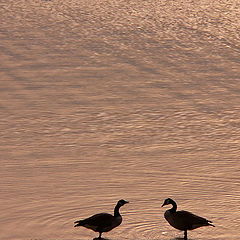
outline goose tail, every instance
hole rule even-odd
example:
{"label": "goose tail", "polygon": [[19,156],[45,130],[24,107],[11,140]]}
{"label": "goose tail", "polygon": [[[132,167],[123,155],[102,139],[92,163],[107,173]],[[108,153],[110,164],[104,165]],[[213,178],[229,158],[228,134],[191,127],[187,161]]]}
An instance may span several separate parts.
{"label": "goose tail", "polygon": [[75,224],[74,227],[83,226],[84,225],[83,220],[77,220],[79,221],[75,221],[74,224]]}
{"label": "goose tail", "polygon": [[214,227],[216,226],[212,224],[212,221],[208,220],[208,225],[209,225],[213,227]]}

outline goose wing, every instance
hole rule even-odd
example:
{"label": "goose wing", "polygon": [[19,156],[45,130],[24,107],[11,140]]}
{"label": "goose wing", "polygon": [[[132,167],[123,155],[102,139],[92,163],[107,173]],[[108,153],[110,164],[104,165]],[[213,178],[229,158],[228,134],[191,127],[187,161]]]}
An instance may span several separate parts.
{"label": "goose wing", "polygon": [[92,216],[83,220],[77,221],[75,223],[79,224],[80,222],[81,226],[88,226],[92,229],[100,229],[105,228],[111,225],[114,218],[111,214],[105,213],[100,213]]}
{"label": "goose wing", "polygon": [[203,226],[211,225],[210,222],[212,222],[202,217],[196,215],[190,212],[186,211],[177,211],[175,214],[175,218],[185,226],[186,226],[186,228],[190,230]]}

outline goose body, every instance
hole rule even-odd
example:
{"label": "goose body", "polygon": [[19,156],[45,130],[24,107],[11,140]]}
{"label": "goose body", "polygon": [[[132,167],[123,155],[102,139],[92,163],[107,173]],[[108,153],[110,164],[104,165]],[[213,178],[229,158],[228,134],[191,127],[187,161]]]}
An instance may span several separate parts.
{"label": "goose body", "polygon": [[102,233],[111,231],[112,229],[118,226],[122,223],[122,217],[119,212],[120,207],[129,202],[124,200],[119,200],[114,209],[114,215],[113,215],[106,213],[102,213],[96,214],[90,217],[83,220],[76,221],[74,227],[82,226],[86,228],[90,229],[96,232],[99,232],[99,238],[101,238]]}
{"label": "goose body", "polygon": [[200,227],[207,226],[214,226],[211,221],[187,211],[177,211],[177,205],[175,201],[169,198],[164,201],[164,202],[162,206],[169,205],[167,204],[172,204],[172,208],[168,210],[164,213],[164,216],[168,223],[173,227],[179,230],[184,231],[184,239],[187,239],[187,230],[192,230]]}

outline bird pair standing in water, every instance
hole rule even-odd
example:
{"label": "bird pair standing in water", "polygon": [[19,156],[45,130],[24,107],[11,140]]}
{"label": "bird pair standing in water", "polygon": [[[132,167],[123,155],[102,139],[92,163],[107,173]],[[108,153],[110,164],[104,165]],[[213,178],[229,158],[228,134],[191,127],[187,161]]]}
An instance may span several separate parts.
{"label": "bird pair standing in water", "polygon": [[[177,205],[175,201],[170,198],[166,198],[162,206],[171,204],[172,208],[166,211],[164,215],[165,218],[171,226],[179,230],[184,231],[184,239],[187,240],[187,231],[195,229],[204,226],[214,226],[211,221],[187,211],[177,211]],[[76,221],[74,227],[82,226],[90,229],[94,231],[99,233],[99,240],[103,232],[109,232],[114,228],[120,225],[122,221],[122,217],[119,211],[120,207],[124,205],[129,202],[122,199],[118,201],[114,209],[114,215],[106,213],[102,213],[96,214],[90,217],[83,220]]]}

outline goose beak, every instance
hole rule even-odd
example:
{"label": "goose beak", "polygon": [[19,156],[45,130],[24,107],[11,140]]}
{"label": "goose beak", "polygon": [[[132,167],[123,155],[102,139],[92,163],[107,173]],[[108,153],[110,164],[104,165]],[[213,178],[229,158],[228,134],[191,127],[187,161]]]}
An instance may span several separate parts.
{"label": "goose beak", "polygon": [[165,206],[167,204],[163,203],[161,207]]}
{"label": "goose beak", "polygon": [[125,204],[129,203],[129,201],[125,201]]}

